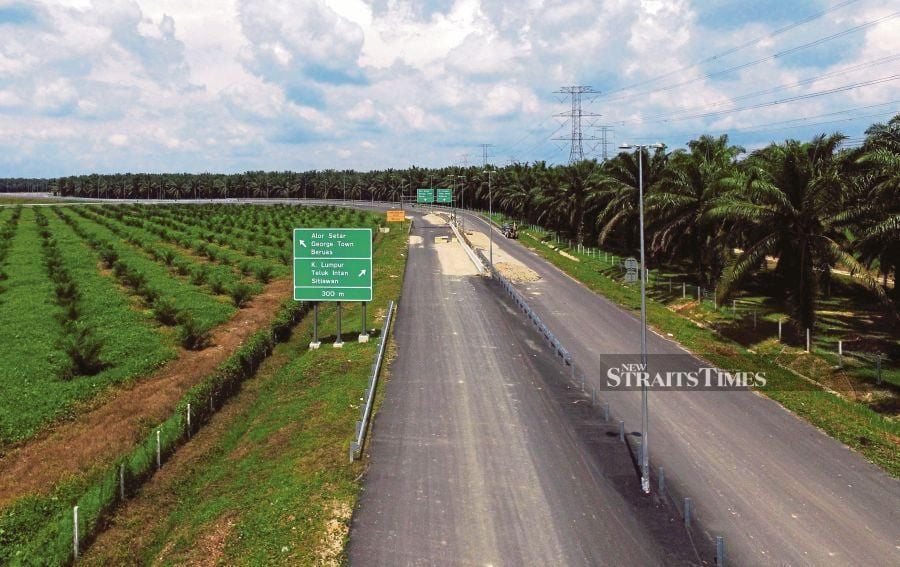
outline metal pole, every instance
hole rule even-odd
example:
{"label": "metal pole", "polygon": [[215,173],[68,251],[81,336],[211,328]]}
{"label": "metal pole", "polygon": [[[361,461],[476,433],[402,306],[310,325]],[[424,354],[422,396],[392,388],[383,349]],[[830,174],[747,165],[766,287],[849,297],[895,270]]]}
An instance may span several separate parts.
{"label": "metal pole", "polygon": [[160,434],[161,436],[160,430],[156,430],[156,453],[157,469],[161,468],[161,443]]}
{"label": "metal pole", "polygon": [[367,317],[366,316],[367,302],[362,302],[361,330],[360,333],[362,334],[366,334],[366,321]]}
{"label": "metal pole", "polygon": [[806,331],[806,352],[809,353],[810,351],[810,330],[807,326]]}
{"label": "metal pole", "polygon": [[490,234],[490,251],[489,255],[490,255],[489,261],[491,266],[491,270],[493,271],[493,238],[492,217],[492,200],[491,177],[491,171],[488,171],[489,185],[489,218],[488,227]]}
{"label": "metal pole", "polygon": [[73,544],[74,558],[76,561],[79,557],[79,537],[78,506],[73,507]]}
{"label": "metal pole", "polygon": [[319,301],[314,304],[314,318],[313,339],[313,343],[318,342],[318,325],[319,305]]}
{"label": "metal pole", "polygon": [[335,344],[342,344],[341,322],[342,314],[342,309],[341,302],[337,302],[337,339]]}
{"label": "metal pole", "polygon": [[838,340],[838,357],[839,367],[842,367],[842,355],[843,357],[842,348],[842,340]]}
{"label": "metal pole", "polygon": [[[646,273],[644,237],[643,183],[642,168],[642,148],[638,146],[639,162],[639,220],[640,242],[640,261],[642,270],[641,281],[641,354],[642,370],[647,373],[647,333],[646,310]],[[641,388],[642,402],[641,472],[641,483],[643,492],[648,495],[650,491],[649,454],[648,432],[649,424],[648,389],[645,381]]]}

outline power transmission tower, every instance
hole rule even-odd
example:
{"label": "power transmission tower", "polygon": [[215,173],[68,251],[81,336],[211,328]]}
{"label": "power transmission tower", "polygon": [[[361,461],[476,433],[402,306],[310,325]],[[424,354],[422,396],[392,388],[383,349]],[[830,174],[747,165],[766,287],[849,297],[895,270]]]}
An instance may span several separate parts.
{"label": "power transmission tower", "polygon": [[608,146],[612,143],[608,139],[608,133],[614,130],[608,126],[604,125],[600,127],[601,135],[601,139],[600,144],[602,148],[602,161],[607,161],[608,157]]}
{"label": "power transmission tower", "polygon": [[597,118],[601,115],[583,111],[582,106],[582,99],[584,94],[600,94],[589,86],[574,85],[561,87],[557,94],[563,94],[570,99],[571,107],[569,112],[561,113],[556,116],[569,118],[571,125],[571,133],[569,137],[558,137],[553,139],[571,141],[569,163],[573,163],[584,159],[583,143],[585,140],[596,141],[597,137],[584,135],[582,127],[582,119],[586,117],[591,118]]}
{"label": "power transmission tower", "polygon": [[492,144],[479,144],[479,145],[482,149],[483,163],[483,167],[486,167],[487,161],[489,156],[488,153],[489,148],[491,148],[495,146]]}

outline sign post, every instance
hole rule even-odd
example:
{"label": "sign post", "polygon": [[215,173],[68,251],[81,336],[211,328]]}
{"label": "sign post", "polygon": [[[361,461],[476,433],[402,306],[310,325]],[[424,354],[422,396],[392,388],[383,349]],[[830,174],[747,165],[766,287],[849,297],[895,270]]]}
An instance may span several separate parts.
{"label": "sign post", "polygon": [[[319,229],[299,228],[293,232],[294,266],[294,300],[299,301],[329,301],[338,302],[338,336],[334,346],[338,348],[343,344],[341,337],[341,302],[352,301],[368,302],[372,300],[372,229],[354,228],[323,228]],[[318,348],[318,302],[315,306],[314,336],[311,348]]]}

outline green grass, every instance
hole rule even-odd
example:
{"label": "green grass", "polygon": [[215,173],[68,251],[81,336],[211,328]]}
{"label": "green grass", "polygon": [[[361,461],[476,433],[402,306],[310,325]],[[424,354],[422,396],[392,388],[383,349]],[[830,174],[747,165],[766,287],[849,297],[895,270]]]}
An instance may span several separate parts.
{"label": "green grass", "polygon": [[[3,391],[0,407],[0,446],[22,439],[33,433],[40,424],[51,418],[60,411],[60,400],[71,400],[77,395],[78,384],[56,379],[65,354],[57,347],[63,330],[57,318],[61,311],[53,302],[53,286],[47,275],[43,261],[41,242],[32,210],[24,208],[5,263],[5,270],[9,278],[4,284],[5,290],[0,296],[0,381]],[[52,393],[47,391],[47,384],[52,384]]]}
{"label": "green grass", "polygon": [[[848,401],[843,398],[813,387],[793,373],[779,366],[775,358],[761,355],[742,345],[726,339],[709,328],[705,328],[656,301],[649,301],[647,307],[648,322],[663,333],[671,333],[678,342],[693,352],[698,353],[715,365],[725,368],[751,368],[766,372],[768,384],[763,393],[839,440],[858,450],[869,459],[895,476],[900,476],[900,425],[894,420],[879,414],[863,404]],[[634,310],[639,309],[640,295],[636,286],[626,286],[605,273],[612,262],[581,258],[577,261],[566,258],[524,230],[519,234],[524,244],[533,248],[538,254],[594,291],[627,308]]]}
{"label": "green grass", "polygon": [[[23,497],[0,511],[0,564],[25,564],[62,563],[71,548],[72,521],[70,508],[77,503],[81,510],[82,533],[87,533],[110,503],[116,502],[117,486],[115,474],[117,468],[98,467],[62,481],[51,493]],[[291,370],[272,369],[281,372],[277,390],[273,385],[264,398],[253,401],[260,408],[256,416],[262,420],[282,419],[297,423],[317,435],[318,428],[312,419],[298,418],[299,402],[290,396],[295,394],[316,405],[320,392],[311,390],[308,394],[295,389],[327,376],[321,385],[328,388],[334,402],[353,400],[361,394],[375,344],[358,345],[349,341],[352,337],[346,336],[348,347],[340,351],[327,348],[322,350],[322,374],[318,376],[297,376],[307,370],[306,363],[294,362]],[[261,349],[272,340],[272,334],[265,330],[258,333],[212,376],[187,395],[171,417],[161,424],[164,459],[184,439],[184,404],[189,401],[197,408],[205,408],[208,397],[234,387],[234,380],[226,376],[240,376],[248,367],[242,351],[253,357],[266,356]],[[405,260],[405,233],[396,232],[390,235],[377,235],[375,257],[376,301],[369,315],[370,326],[377,306],[387,298],[399,295],[400,278]],[[152,434],[139,443],[124,460],[129,493],[152,466],[156,441]],[[345,459],[355,419],[343,408],[340,436],[343,446],[338,448],[341,458],[335,457],[336,463]],[[344,324],[345,332],[355,335],[360,325],[358,308],[346,306]],[[293,338],[298,360],[307,355],[305,346],[310,336],[298,334]],[[323,329],[333,329],[333,308],[324,308],[323,313]],[[132,548],[125,546],[119,562],[133,562]],[[261,427],[251,438],[261,441],[272,431]],[[266,477],[269,462],[259,462],[259,477]],[[270,396],[285,396],[285,411],[271,412],[283,404]],[[264,502],[256,502],[256,513],[263,515],[268,508]],[[328,371],[330,359],[338,365]],[[317,362],[308,372],[313,374],[319,366]],[[249,485],[237,491],[252,489]],[[223,469],[232,469],[225,462]],[[361,378],[363,386],[356,386]]]}
{"label": "green grass", "polygon": [[149,286],[160,292],[161,296],[172,298],[178,310],[191,313],[204,329],[208,329],[229,319],[237,311],[234,307],[208,294],[200,287],[178,280],[163,266],[147,257],[145,253],[122,242],[120,237],[108,229],[92,221],[66,210],[62,213],[67,215],[86,231],[107,242],[116,250],[123,261],[147,278]]}
{"label": "green grass", "polygon": [[[341,351],[326,344],[318,351],[309,351],[310,329],[308,319],[289,342],[278,346],[272,358],[283,364],[264,366],[256,379],[253,399],[235,402],[246,404],[200,461],[182,466],[189,474],[172,482],[173,506],[140,550],[104,547],[88,557],[87,564],[109,564],[124,560],[127,554],[136,553],[142,562],[175,565],[198,559],[199,543],[228,521],[233,524],[221,549],[220,563],[242,565],[296,565],[317,564],[330,520],[345,526],[358,495],[361,464],[348,465],[347,454],[377,343],[358,344],[349,340]],[[384,307],[388,299],[399,297],[405,260],[405,231],[396,229],[375,248],[375,307]],[[335,329],[334,308],[328,305],[321,311],[322,329]],[[359,308],[353,308],[345,320],[344,329],[359,329]],[[126,531],[148,529],[142,522],[131,517],[120,536],[131,542]],[[338,531],[336,551],[341,552],[344,534]]]}

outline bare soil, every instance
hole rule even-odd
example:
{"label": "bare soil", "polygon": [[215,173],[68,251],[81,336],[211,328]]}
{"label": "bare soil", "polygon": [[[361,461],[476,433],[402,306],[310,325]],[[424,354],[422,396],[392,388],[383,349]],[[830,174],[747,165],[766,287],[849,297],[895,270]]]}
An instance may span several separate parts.
{"label": "bare soil", "polygon": [[170,415],[185,392],[208,376],[254,333],[268,325],[277,313],[283,301],[291,295],[292,281],[287,278],[274,281],[231,319],[212,330],[211,346],[201,351],[181,350],[178,356],[148,377],[131,386],[112,391],[101,404],[70,421],[57,424],[0,458],[0,507],[24,495],[47,492],[61,480],[92,468],[105,465],[130,450],[152,424],[159,423]]}
{"label": "bare soil", "polygon": [[[494,265],[501,274],[512,282],[523,283],[534,282],[540,280],[540,275],[520,261],[506,253],[502,247],[498,245],[498,241],[495,237],[493,247]],[[489,253],[490,243],[490,238],[482,232],[475,231],[466,233],[473,246],[484,251],[486,255]]]}

